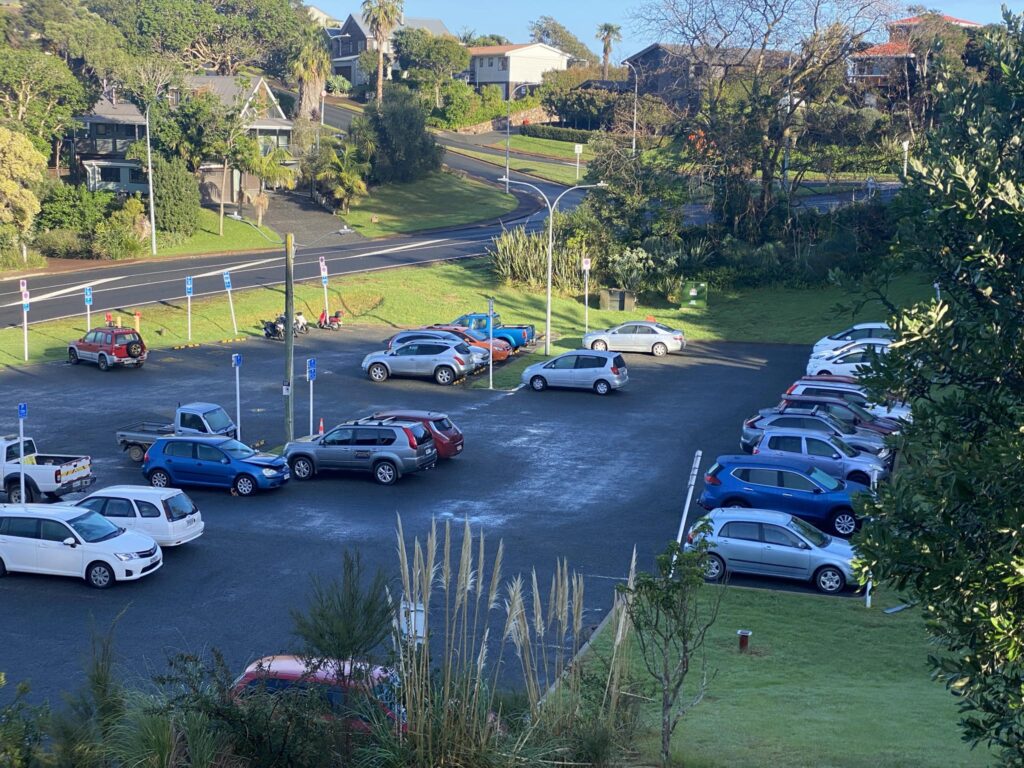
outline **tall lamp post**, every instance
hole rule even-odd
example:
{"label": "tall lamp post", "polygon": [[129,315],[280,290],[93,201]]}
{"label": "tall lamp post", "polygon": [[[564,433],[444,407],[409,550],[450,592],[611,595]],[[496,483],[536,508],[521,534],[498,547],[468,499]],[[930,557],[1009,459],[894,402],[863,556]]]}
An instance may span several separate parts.
{"label": "tall lamp post", "polygon": [[633,123],[632,126],[632,154],[636,155],[636,141],[637,123],[638,101],[638,92],[639,76],[636,67],[626,60],[622,62],[633,71],[634,87]]}
{"label": "tall lamp post", "polygon": [[596,184],[576,185],[564,190],[552,201],[548,197],[540,188],[530,183],[512,180],[506,176],[498,180],[510,184],[514,184],[527,187],[535,191],[544,201],[549,211],[548,224],[547,272],[546,299],[545,350],[545,355],[550,355],[551,323],[552,293],[553,247],[553,216],[561,199],[567,194],[575,190],[594,188],[603,188],[607,186],[605,182],[600,182]]}
{"label": "tall lamp post", "polygon": [[515,92],[522,88],[538,85],[537,83],[522,83],[509,91],[507,99],[506,141],[505,167],[506,193],[509,193],[509,185],[510,169],[509,165],[510,161],[510,135],[511,113],[511,105]]}

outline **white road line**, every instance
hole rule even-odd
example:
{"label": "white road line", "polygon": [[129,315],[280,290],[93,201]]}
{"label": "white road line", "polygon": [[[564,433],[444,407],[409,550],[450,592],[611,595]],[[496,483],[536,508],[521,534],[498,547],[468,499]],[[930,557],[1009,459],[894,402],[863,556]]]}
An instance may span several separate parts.
{"label": "white road line", "polygon": [[[82,290],[86,287],[126,279],[126,277],[113,277],[85,282],[69,287],[36,296],[31,296],[31,301],[35,303],[62,296]],[[11,307],[19,305],[23,302],[20,299],[1,306],[6,307]]]}
{"label": "white road line", "polygon": [[[191,276],[194,278],[199,278],[215,276],[230,272],[236,273],[277,261],[283,260],[285,256],[281,255],[266,259],[264,259],[254,262],[248,262],[238,267],[223,269],[218,269]],[[146,285],[152,285],[154,282],[146,280]]]}

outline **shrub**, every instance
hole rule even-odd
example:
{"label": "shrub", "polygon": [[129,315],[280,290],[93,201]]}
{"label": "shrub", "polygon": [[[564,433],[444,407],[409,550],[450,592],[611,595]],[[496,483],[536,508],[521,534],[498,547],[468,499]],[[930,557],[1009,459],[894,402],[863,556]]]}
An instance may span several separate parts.
{"label": "shrub", "polygon": [[579,143],[585,143],[601,132],[537,124],[525,124],[520,127],[520,133],[525,136]]}
{"label": "shrub", "polygon": [[75,229],[60,228],[58,229],[50,229],[39,234],[35,241],[35,246],[45,257],[65,259],[90,258],[92,255],[88,241]]}
{"label": "shrub", "polygon": [[347,93],[352,89],[352,85],[346,78],[338,74],[329,76],[326,80],[325,87],[328,92],[332,94],[343,94]]}
{"label": "shrub", "polygon": [[98,225],[94,234],[92,244],[93,253],[98,258],[115,260],[137,258],[145,253],[145,243],[146,227],[145,208],[140,199],[134,197],[126,200],[124,206]]}
{"label": "shrub", "polygon": [[634,292],[640,292],[650,287],[652,277],[655,271],[655,261],[643,248],[625,248],[621,252],[610,254],[606,259],[605,271],[612,280],[615,287]]}
{"label": "shrub", "polygon": [[422,107],[415,95],[407,88],[392,85],[386,89],[380,109],[370,110],[370,120],[376,139],[376,147],[372,157],[372,178],[378,183],[415,181],[440,168],[443,150],[426,129],[426,117]]}
{"label": "shrub", "polygon": [[69,230],[74,232],[87,234],[92,232],[98,223],[104,219],[115,205],[115,197],[112,192],[102,191],[91,192],[83,185],[55,184],[42,202],[41,210],[36,222],[38,231],[51,230]]}
{"label": "shrub", "polygon": [[187,237],[194,234],[199,225],[200,197],[197,179],[188,169],[184,162],[178,158],[167,160],[159,156],[153,156],[153,180],[155,200],[155,222],[158,231],[180,234]]}

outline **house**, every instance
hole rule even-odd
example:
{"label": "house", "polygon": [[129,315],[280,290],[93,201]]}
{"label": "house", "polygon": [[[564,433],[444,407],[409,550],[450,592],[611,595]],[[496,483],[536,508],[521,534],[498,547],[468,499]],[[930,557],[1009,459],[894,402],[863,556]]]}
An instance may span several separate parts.
{"label": "house", "polygon": [[[108,190],[126,194],[148,194],[148,187],[142,163],[124,158],[129,146],[146,136],[146,117],[133,103],[125,99],[113,89],[100,98],[89,113],[75,118],[81,127],[75,127],[71,142],[75,161],[82,167],[89,190]],[[193,93],[204,91],[212,93],[225,105],[240,105],[248,130],[266,153],[277,147],[288,149],[291,139],[292,121],[288,120],[264,78],[198,75],[187,79],[186,88]],[[216,163],[200,168],[200,188],[206,202],[219,202],[222,167]],[[237,202],[241,193],[252,191],[259,183],[235,170],[226,202]],[[178,104],[181,94],[176,88],[165,95],[172,108]]]}
{"label": "house", "polygon": [[544,43],[529,43],[491,46],[478,46],[469,48],[470,62],[467,72],[469,84],[479,89],[492,84],[500,87],[505,98],[519,85],[540,83],[544,72],[567,69],[570,55]]}
{"label": "house", "polygon": [[[354,86],[359,86],[374,82],[377,72],[364,72],[359,65],[358,59],[360,54],[367,50],[376,51],[377,47],[369,26],[363,16],[350,14],[342,25],[325,28],[324,32],[332,63],[332,73],[343,76]],[[401,23],[395,28],[394,32],[404,29],[422,29],[435,36],[453,36],[440,19],[403,17]],[[385,46],[384,51],[386,57],[392,57],[393,47],[390,40]],[[390,72],[386,66],[385,76],[390,79]]]}
{"label": "house", "polygon": [[852,55],[849,64],[849,80],[871,86],[876,86],[889,84],[893,75],[912,76],[915,57],[911,39],[915,30],[930,19],[938,19],[948,24],[966,29],[975,29],[983,26],[978,23],[946,15],[924,16],[917,15],[887,23],[889,39],[885,42],[871,46]]}
{"label": "house", "polygon": [[339,26],[340,22],[318,7],[309,5],[305,7],[310,19],[316,24],[322,28],[329,28]]}

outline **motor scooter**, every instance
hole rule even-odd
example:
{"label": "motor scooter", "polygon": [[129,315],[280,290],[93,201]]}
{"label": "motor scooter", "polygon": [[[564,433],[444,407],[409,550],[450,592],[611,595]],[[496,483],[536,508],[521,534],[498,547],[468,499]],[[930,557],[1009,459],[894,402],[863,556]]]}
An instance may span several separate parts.
{"label": "motor scooter", "polygon": [[343,313],[339,310],[328,317],[326,310],[322,310],[320,314],[317,323],[317,328],[335,331],[339,330],[342,324],[342,317]]}

